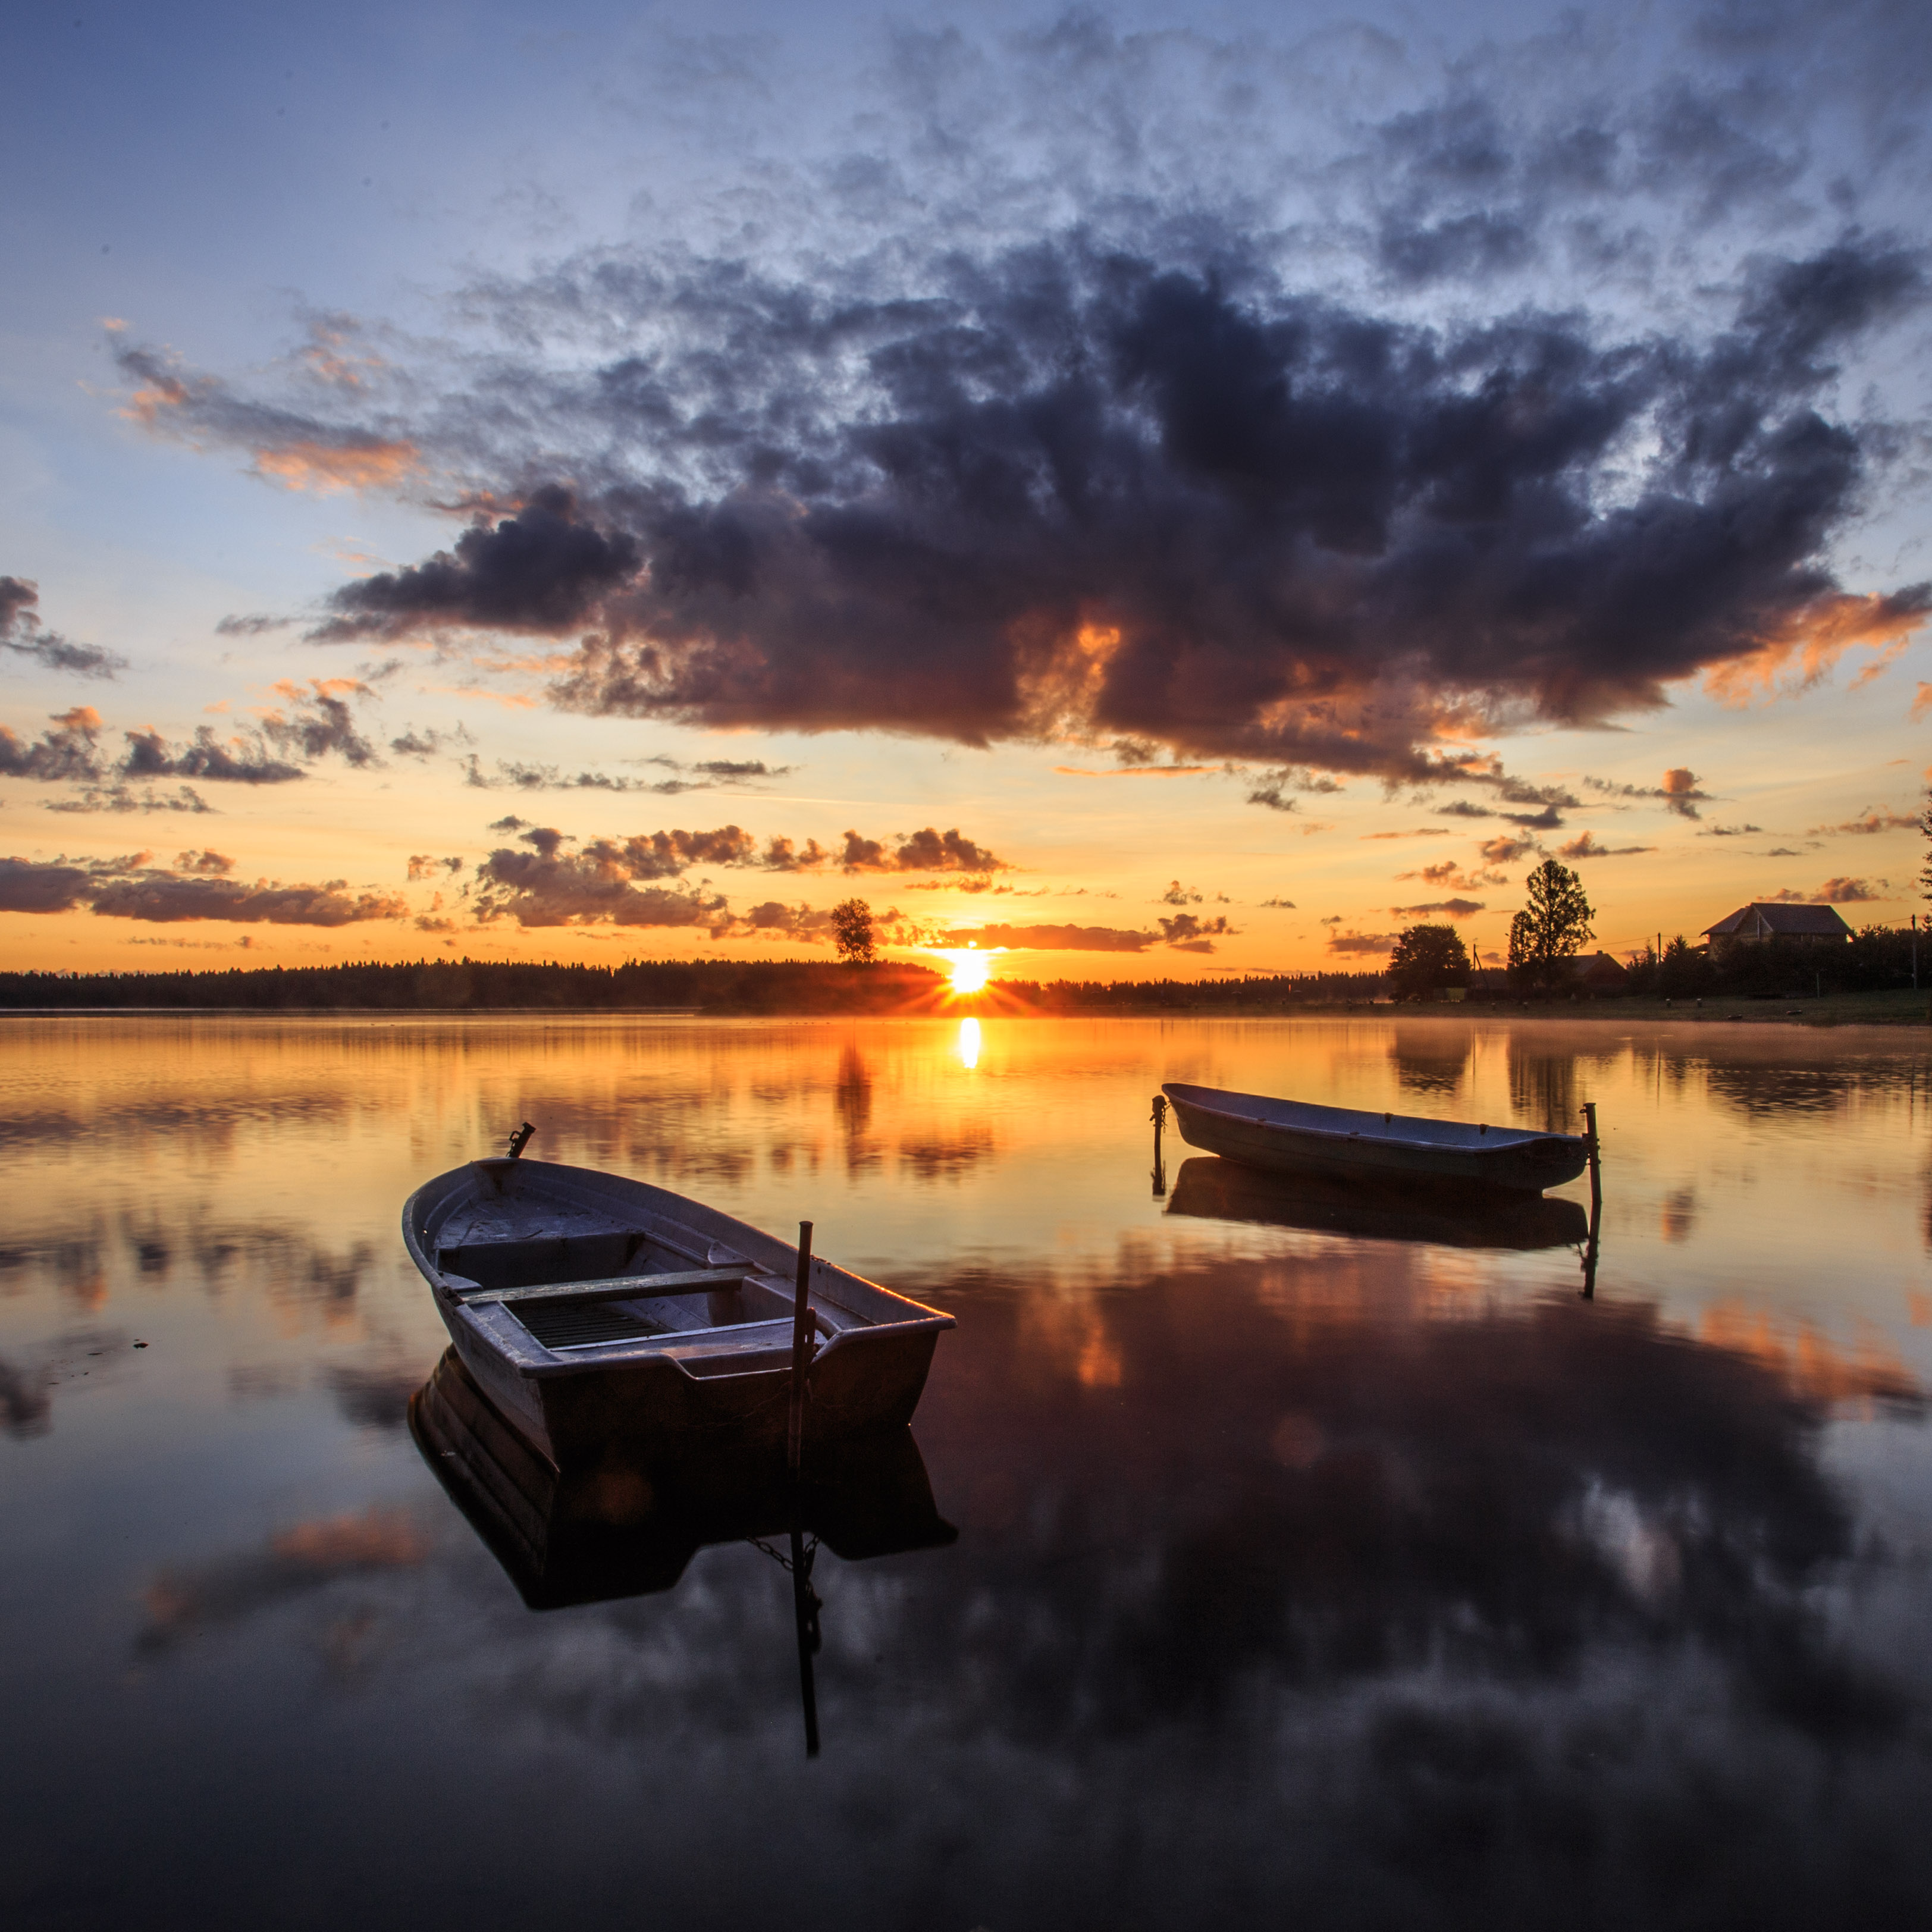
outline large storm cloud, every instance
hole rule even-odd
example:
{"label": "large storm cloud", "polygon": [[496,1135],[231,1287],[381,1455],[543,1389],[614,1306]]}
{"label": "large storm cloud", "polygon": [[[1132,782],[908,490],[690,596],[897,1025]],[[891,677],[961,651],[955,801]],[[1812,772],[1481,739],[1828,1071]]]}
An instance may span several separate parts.
{"label": "large storm cloud", "polygon": [[[1429,97],[1342,134],[1332,115],[1297,158],[1266,116],[1283,71],[1193,40],[1154,45],[1070,19],[1000,65],[1011,101],[957,48],[910,34],[893,44],[872,150],[826,158],[808,190],[742,184],[760,219],[698,244],[666,231],[474,281],[454,303],[466,346],[422,341],[354,386],[258,396],[142,346],[120,348],[137,415],[160,431],[245,449],[265,476],[308,475],[323,452],[407,451],[392,475],[368,477],[463,519],[446,547],[337,590],[310,635],[335,641],[521,633],[563,642],[548,695],[566,709],[729,728],[882,730],[970,742],[1063,736],[1310,772],[1499,778],[1469,743],[1531,722],[1592,723],[1653,705],[1697,677],[1733,702],[1914,631],[1932,607],[1924,583],[1846,584],[1845,540],[1909,440],[1845,378],[1925,296],[1920,252],[1856,212],[1858,192],[1816,194],[1797,73],[1844,68],[1821,44],[1785,47],[1784,80],[1713,26],[1680,70],[1652,74],[1613,106],[1576,93],[1589,28],[1559,46],[1473,58]],[[1202,139],[1217,115],[1252,150]],[[1306,87],[1280,125],[1314,128]],[[1819,99],[1858,94],[1841,72]]]}

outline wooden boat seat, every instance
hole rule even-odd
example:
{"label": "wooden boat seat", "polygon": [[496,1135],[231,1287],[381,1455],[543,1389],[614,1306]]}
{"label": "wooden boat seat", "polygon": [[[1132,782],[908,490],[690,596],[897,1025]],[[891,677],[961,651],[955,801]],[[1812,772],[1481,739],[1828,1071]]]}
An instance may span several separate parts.
{"label": "wooden boat seat", "polygon": [[460,1276],[488,1289],[598,1280],[616,1276],[631,1265],[650,1238],[642,1230],[610,1229],[508,1239],[467,1240],[437,1250],[437,1266],[445,1274]]}

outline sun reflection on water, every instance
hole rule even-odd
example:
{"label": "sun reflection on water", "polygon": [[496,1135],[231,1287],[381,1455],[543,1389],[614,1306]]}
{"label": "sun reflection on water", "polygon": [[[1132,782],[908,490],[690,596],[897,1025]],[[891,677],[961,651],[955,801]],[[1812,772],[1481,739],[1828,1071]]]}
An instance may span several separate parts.
{"label": "sun reflection on water", "polygon": [[976,1068],[981,1046],[981,1024],[976,1018],[966,1017],[960,1022],[956,1049],[962,1066],[969,1070]]}

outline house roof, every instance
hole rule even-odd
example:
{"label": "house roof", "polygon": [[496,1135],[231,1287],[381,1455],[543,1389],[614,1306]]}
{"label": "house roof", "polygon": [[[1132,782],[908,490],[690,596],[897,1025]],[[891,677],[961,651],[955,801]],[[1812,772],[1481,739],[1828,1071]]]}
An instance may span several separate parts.
{"label": "house roof", "polygon": [[1579,978],[1612,976],[1620,979],[1624,976],[1627,969],[1614,956],[1600,950],[1593,953],[1574,956],[1569,963],[1571,976]]}
{"label": "house roof", "polygon": [[1774,936],[1850,938],[1852,930],[1833,906],[1825,904],[1808,904],[1778,902],[1754,902],[1740,908],[1704,932],[1704,938],[1730,937],[1744,931],[1768,932]]}

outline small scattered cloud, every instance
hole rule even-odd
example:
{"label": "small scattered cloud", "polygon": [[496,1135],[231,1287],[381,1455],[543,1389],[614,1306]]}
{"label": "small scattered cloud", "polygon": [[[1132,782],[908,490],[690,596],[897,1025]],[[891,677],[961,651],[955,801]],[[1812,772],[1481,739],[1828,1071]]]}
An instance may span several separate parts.
{"label": "small scattered cloud", "polygon": [[1391,907],[1389,912],[1394,916],[1421,916],[1438,914],[1455,920],[1465,919],[1486,909],[1484,902],[1461,898],[1454,898],[1444,900],[1403,907]]}
{"label": "small scattered cloud", "polygon": [[1506,836],[1484,842],[1479,848],[1481,858],[1486,866],[1495,866],[1513,863],[1540,849],[1536,840],[1526,837]]}
{"label": "small scattered cloud", "polygon": [[1560,856],[1574,861],[1621,856],[1634,856],[1655,850],[1656,847],[1634,845],[1618,848],[1604,846],[1597,842],[1592,832],[1587,831],[1558,848]]}
{"label": "small scattered cloud", "polygon": [[1642,787],[1586,777],[1584,785],[1602,796],[1621,799],[1660,801],[1675,814],[1691,820],[1700,819],[1699,803],[1712,802],[1712,796],[1702,789],[1702,780],[1689,768],[1674,768],[1666,770],[1658,787]]}
{"label": "small scattered cloud", "polygon": [[1454,861],[1446,861],[1396,875],[1400,880],[1417,880],[1430,886],[1448,886],[1461,892],[1508,885],[1508,877],[1486,868],[1466,873]]}
{"label": "small scattered cloud", "polygon": [[1157,920],[1162,944],[1175,950],[1209,955],[1216,950],[1214,942],[1217,937],[1234,936],[1237,932],[1224,915],[1204,920],[1186,912]]}
{"label": "small scattered cloud", "polygon": [[76,643],[40,625],[38,620],[38,592],[37,585],[30,580],[0,574],[0,650],[32,661],[46,670],[99,680],[112,680],[128,668],[128,659],[120,654],[94,645]]}
{"label": "small scattered cloud", "polygon": [[1392,951],[1399,935],[1390,934],[1367,934],[1351,931],[1331,932],[1327,943],[1327,950],[1333,954],[1347,956],[1385,955]]}
{"label": "small scattered cloud", "polygon": [[1297,910],[1295,902],[1278,898],[1271,898],[1259,902],[1262,908],[1268,909]]}
{"label": "small scattered cloud", "polygon": [[228,637],[256,637],[291,627],[295,620],[263,614],[232,614],[221,618],[214,626],[217,634]]}
{"label": "small scattered cloud", "polygon": [[1298,809],[1294,794],[1330,794],[1342,791],[1344,786],[1332,778],[1317,774],[1304,766],[1287,766],[1262,776],[1247,794],[1246,802],[1282,812]]}
{"label": "small scattered cloud", "polygon": [[1809,893],[1785,887],[1767,896],[1766,903],[1826,904],[1833,905],[1881,902],[1888,897],[1888,881],[1834,876]]}
{"label": "small scattered cloud", "polygon": [[1702,827],[1696,836],[1702,837],[1726,838],[1757,834],[1763,829],[1750,823],[1732,826],[1713,825]]}
{"label": "small scattered cloud", "polygon": [[1140,952],[1159,943],[1159,934],[1145,931],[1065,924],[992,925],[942,932],[931,942],[937,947],[961,947],[970,944],[1014,950]]}
{"label": "small scattered cloud", "polygon": [[1868,807],[1853,819],[1836,824],[1815,826],[1808,829],[1808,836],[1873,836],[1892,830],[1918,831],[1922,829],[1917,816],[1882,807]]}
{"label": "small scattered cloud", "polygon": [[1364,841],[1399,840],[1414,838],[1437,838],[1452,836],[1448,828],[1426,827],[1407,830],[1377,832],[1359,836]]}

